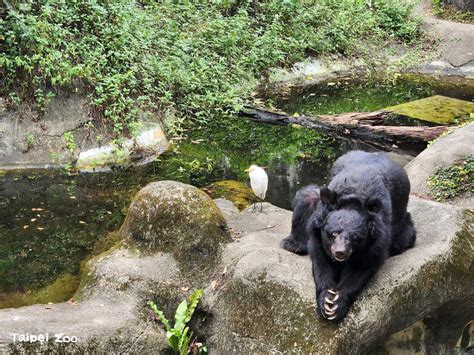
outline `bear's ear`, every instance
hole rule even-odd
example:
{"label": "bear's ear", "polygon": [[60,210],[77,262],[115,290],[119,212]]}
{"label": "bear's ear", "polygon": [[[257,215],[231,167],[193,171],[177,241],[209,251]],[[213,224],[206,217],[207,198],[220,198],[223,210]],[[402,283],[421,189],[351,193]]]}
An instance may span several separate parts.
{"label": "bear's ear", "polygon": [[370,212],[373,213],[377,213],[381,210],[382,206],[382,202],[378,199],[376,198],[372,198],[374,199],[368,198],[365,204],[365,208]]}
{"label": "bear's ear", "polygon": [[332,191],[328,188],[327,187],[323,187],[320,191],[320,198],[322,203],[326,205],[329,205],[334,203],[336,199],[336,193]]}

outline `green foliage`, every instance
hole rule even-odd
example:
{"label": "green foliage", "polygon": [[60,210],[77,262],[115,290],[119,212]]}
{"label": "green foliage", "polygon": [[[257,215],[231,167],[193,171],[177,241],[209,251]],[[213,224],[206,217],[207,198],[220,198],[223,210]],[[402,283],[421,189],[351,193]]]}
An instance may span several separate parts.
{"label": "green foliage", "polygon": [[463,162],[444,168],[438,169],[434,175],[428,179],[428,185],[433,192],[436,199],[440,201],[457,196],[459,194],[464,192],[473,191],[474,187],[474,155],[469,155]]}
{"label": "green foliage", "polygon": [[412,4],[393,0],[318,0],[302,1],[292,0],[244,1],[222,0],[207,1],[53,0],[24,1],[12,0],[6,2],[7,6],[0,9],[0,76],[5,78],[0,87],[1,93],[9,95],[13,104],[23,98],[35,101],[41,113],[50,95],[62,90],[71,91],[79,88],[89,94],[93,113],[109,122],[117,134],[135,130],[139,115],[166,108],[175,110],[186,119],[192,118],[202,123],[232,114],[250,99],[250,94],[269,68],[292,63],[307,56],[328,53],[355,55],[369,43],[382,43],[387,40],[411,41],[418,37],[418,24],[409,16]]}
{"label": "green foliage", "polygon": [[35,135],[31,133],[26,136],[26,138],[27,150],[32,149],[30,148],[34,145],[36,138],[35,140]]}
{"label": "green foliage", "polygon": [[73,154],[77,147],[75,143],[73,133],[70,131],[68,131],[63,134],[63,138],[66,143],[66,148]]}
{"label": "green foliage", "polygon": [[199,301],[203,294],[203,289],[196,289],[189,299],[189,303],[185,300],[182,301],[177,308],[175,314],[175,322],[174,327],[171,327],[169,320],[165,316],[163,312],[159,309],[153,301],[148,301],[149,306],[164,325],[167,335],[168,344],[174,353],[182,355],[189,353],[192,346],[198,351],[192,353],[202,354],[208,351],[202,344],[195,341],[191,342],[193,333],[189,332],[189,328],[185,325],[190,321]]}
{"label": "green foliage", "polygon": [[432,0],[432,6],[433,14],[438,17],[448,20],[465,23],[469,23],[474,24],[474,13],[467,11],[463,11],[456,8],[455,6],[447,4],[443,4],[441,0]]}

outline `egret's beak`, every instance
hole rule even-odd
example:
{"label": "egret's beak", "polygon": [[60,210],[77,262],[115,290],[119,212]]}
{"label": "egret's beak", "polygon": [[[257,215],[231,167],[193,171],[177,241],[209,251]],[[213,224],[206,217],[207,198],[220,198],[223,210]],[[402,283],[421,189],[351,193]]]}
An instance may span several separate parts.
{"label": "egret's beak", "polygon": [[245,169],[244,172],[249,172],[250,171],[249,167],[248,169]]}

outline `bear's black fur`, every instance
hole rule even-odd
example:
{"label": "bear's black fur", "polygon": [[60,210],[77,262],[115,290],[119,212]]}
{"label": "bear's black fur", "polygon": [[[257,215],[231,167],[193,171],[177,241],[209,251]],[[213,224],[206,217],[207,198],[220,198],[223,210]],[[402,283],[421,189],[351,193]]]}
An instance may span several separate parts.
{"label": "bear's black fur", "polygon": [[321,317],[337,321],[342,319],[362,289],[389,256],[398,254],[414,245],[416,234],[407,206],[410,189],[410,183],[404,170],[382,153],[369,153],[361,151],[352,151],[337,159],[331,170],[331,180],[328,186],[320,189],[314,184],[300,190],[296,195],[291,234],[282,241],[282,247],[288,250],[301,255],[309,252],[313,265],[313,274],[316,286],[317,312]]}

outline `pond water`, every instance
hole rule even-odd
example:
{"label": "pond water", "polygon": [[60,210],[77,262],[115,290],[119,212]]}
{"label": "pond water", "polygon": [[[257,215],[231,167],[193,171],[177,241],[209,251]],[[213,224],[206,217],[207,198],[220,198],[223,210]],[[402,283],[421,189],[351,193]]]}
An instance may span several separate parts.
{"label": "pond water", "polygon": [[282,94],[274,95],[269,95],[270,101],[277,107],[290,114],[296,113],[309,115],[328,114],[337,114],[347,112],[362,112],[373,111],[411,101],[435,95],[440,95],[472,102],[474,98],[474,80],[468,80],[454,77],[439,79],[435,77],[429,77],[410,75],[396,75],[391,79],[380,80],[376,78],[363,80],[351,78],[341,78],[336,81],[327,82],[317,86],[300,89],[290,89]]}
{"label": "pond water", "polygon": [[[369,146],[323,135],[316,131],[293,127],[267,126],[238,119],[230,119],[223,125],[216,124],[198,128],[189,133],[187,139],[174,142],[172,150],[147,166],[128,170],[70,176],[63,172],[12,172],[0,174],[0,308],[21,306],[26,304],[64,301],[72,296],[78,284],[81,262],[91,255],[99,252],[108,246],[108,233],[120,227],[132,197],[142,187],[152,181],[170,179],[204,187],[214,182],[232,179],[246,184],[247,177],[243,170],[251,164],[266,166],[270,181],[266,200],[280,207],[290,209],[293,196],[300,187],[310,183],[322,184],[326,182],[329,169],[336,158],[351,149],[376,150]],[[295,111],[302,112],[310,97],[319,97],[325,105],[316,105],[312,113],[331,113],[349,111],[369,111],[434,94],[433,85],[425,83],[395,80],[383,85],[378,82],[359,83],[353,88],[342,89],[336,83],[315,95],[272,98],[273,102],[288,110],[291,104]],[[395,156],[402,161],[408,161],[406,156]],[[365,97],[369,91],[370,101]]]}

